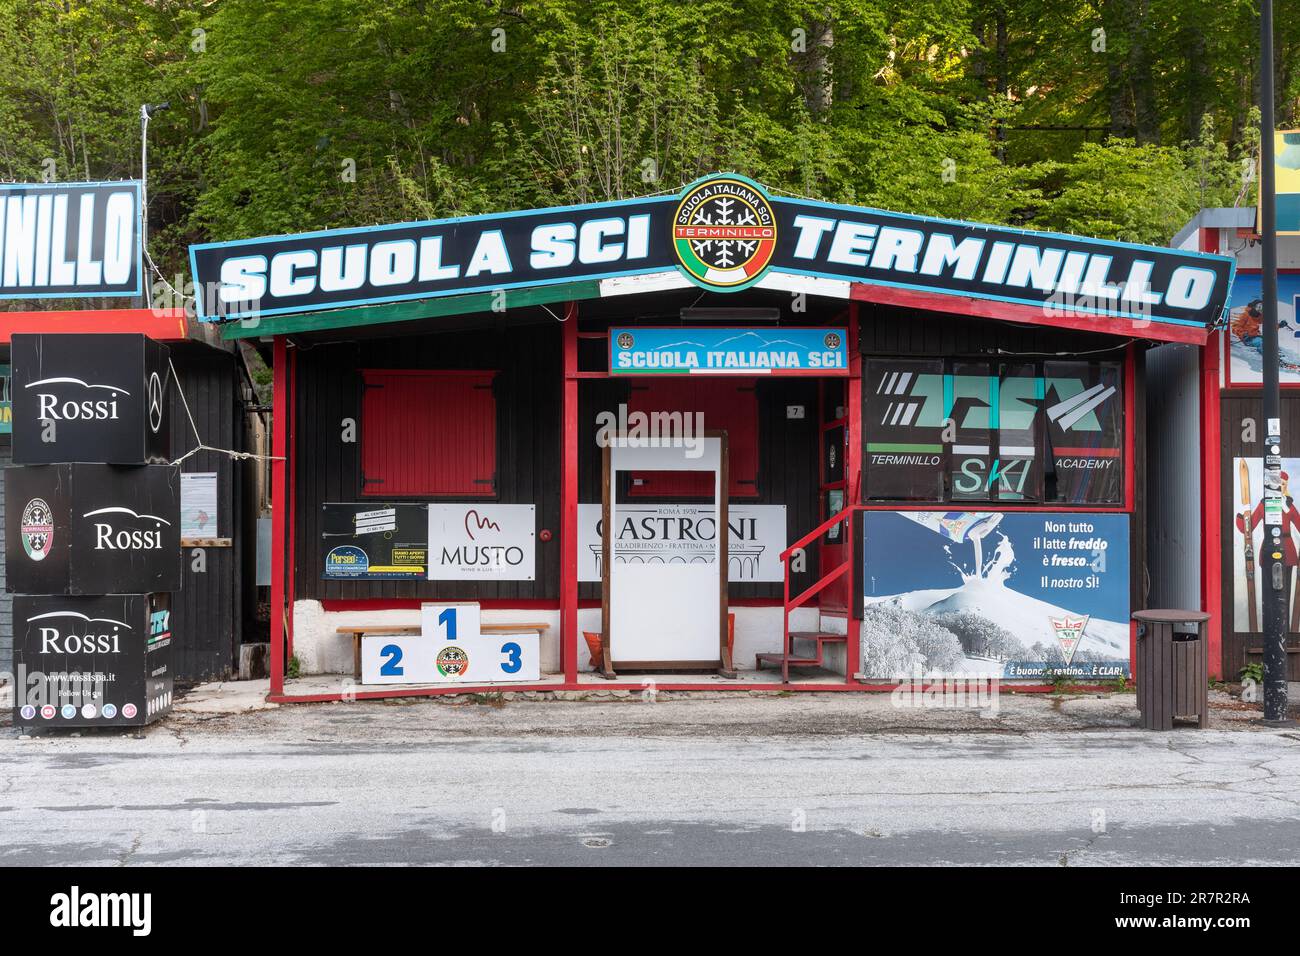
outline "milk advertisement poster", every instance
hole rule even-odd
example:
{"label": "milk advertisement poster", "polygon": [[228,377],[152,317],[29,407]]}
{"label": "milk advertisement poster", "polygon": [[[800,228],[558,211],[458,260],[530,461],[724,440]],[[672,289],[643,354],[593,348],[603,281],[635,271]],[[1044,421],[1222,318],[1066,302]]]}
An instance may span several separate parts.
{"label": "milk advertisement poster", "polygon": [[1129,517],[1121,514],[871,511],[864,514],[864,617],[862,631],[862,672],[872,679],[898,679],[914,673],[1034,679],[1051,672],[1075,679],[1111,679],[1129,674]]}

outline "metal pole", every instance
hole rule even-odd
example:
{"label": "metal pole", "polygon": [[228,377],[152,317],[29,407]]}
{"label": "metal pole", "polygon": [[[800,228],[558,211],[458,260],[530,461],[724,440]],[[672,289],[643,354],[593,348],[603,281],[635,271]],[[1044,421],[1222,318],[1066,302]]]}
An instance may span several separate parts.
{"label": "metal pole", "polygon": [[1288,702],[1286,644],[1288,626],[1284,588],[1289,569],[1283,564],[1284,546],[1282,539],[1281,443],[1279,369],[1274,123],[1274,73],[1272,0],[1261,0],[1260,19],[1261,55],[1260,102],[1261,114],[1261,172],[1260,223],[1262,270],[1263,344],[1263,413],[1266,420],[1266,439],[1264,481],[1266,539],[1264,549],[1268,573],[1264,590],[1263,619],[1264,720],[1281,722],[1287,719]]}
{"label": "metal pole", "polygon": [[147,164],[147,130],[149,119],[149,111],[147,105],[142,105],[140,110],[141,132],[141,241],[142,249],[147,249],[147,195],[148,187]]}

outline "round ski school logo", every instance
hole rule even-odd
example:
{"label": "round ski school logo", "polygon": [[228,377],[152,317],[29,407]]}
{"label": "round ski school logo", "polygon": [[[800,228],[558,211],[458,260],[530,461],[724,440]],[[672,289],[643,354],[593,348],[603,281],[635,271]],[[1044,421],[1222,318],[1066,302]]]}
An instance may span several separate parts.
{"label": "round ski school logo", "polygon": [[469,658],[466,652],[459,647],[452,645],[441,649],[436,658],[436,666],[439,674],[445,677],[458,677],[464,674],[468,668]]}
{"label": "round ski school logo", "polygon": [[759,279],[773,258],[777,233],[775,210],[761,187],[744,177],[729,175],[701,181],[686,187],[673,218],[673,245],[681,268],[696,284],[718,291],[737,291],[748,287]]}
{"label": "round ski school logo", "polygon": [[23,547],[28,557],[35,561],[43,560],[50,552],[54,530],[50,508],[46,501],[40,498],[33,498],[25,505],[21,514],[20,527],[20,536]]}

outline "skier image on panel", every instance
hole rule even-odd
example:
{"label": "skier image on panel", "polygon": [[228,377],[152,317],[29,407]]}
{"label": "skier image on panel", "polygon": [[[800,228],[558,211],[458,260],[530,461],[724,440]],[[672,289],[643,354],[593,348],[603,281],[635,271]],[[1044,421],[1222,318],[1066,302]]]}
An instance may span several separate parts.
{"label": "skier image on panel", "polygon": [[[1293,588],[1293,573],[1300,564],[1300,558],[1295,541],[1295,532],[1300,529],[1300,511],[1296,506],[1295,499],[1289,494],[1289,475],[1284,470],[1281,474],[1281,490],[1285,503],[1281,523],[1283,563],[1287,570],[1284,574],[1284,603],[1291,607]],[[1249,530],[1246,526],[1243,513],[1238,513],[1235,518],[1236,528],[1244,535],[1252,539],[1264,516],[1264,499],[1260,498],[1250,515]],[[1300,590],[1294,593],[1297,600],[1291,611],[1290,631],[1300,630]],[[1268,545],[1266,532],[1263,547]]]}
{"label": "skier image on panel", "polygon": [[[1242,308],[1232,311],[1230,324],[1232,334],[1245,345],[1257,349],[1263,347],[1262,330],[1262,300],[1256,298]],[[1279,330],[1292,328],[1286,320],[1280,319],[1278,323]]]}

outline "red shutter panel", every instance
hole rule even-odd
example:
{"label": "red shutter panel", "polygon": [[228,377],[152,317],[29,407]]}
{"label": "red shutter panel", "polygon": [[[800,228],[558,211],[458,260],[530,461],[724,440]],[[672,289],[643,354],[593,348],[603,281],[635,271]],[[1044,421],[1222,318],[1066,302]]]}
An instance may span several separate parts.
{"label": "red shutter panel", "polygon": [[[705,431],[727,430],[729,445],[729,498],[753,498],[758,496],[758,411],[757,394],[753,384],[714,378],[692,378],[688,379],[662,379],[634,385],[629,400],[629,412],[701,412]],[[712,483],[707,475],[687,472],[663,473],[636,473],[628,495],[634,497],[713,498]]]}
{"label": "red shutter panel", "polygon": [[445,496],[492,497],[496,492],[496,412],[492,384],[495,372],[368,370],[363,373],[364,387],[361,428],[362,495],[376,497]]}

